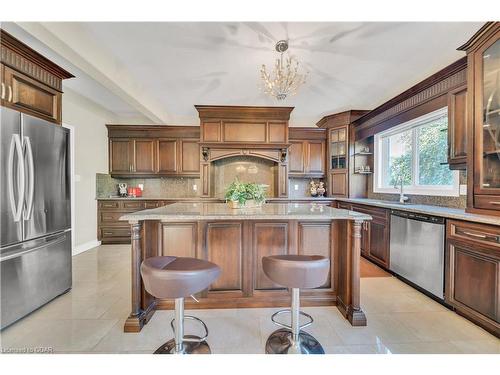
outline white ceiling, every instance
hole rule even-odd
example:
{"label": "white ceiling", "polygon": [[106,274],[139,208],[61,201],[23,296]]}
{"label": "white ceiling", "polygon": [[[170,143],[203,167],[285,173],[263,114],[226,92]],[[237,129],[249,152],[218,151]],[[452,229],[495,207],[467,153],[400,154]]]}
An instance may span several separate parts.
{"label": "white ceiling", "polygon": [[[16,26],[37,39],[58,58],[57,62],[77,75],[76,79],[68,80],[64,85],[94,101],[124,119],[144,119],[156,123],[197,125],[198,119],[194,104],[243,105],[276,105],[295,106],[290,123],[296,126],[312,126],[324,115],[350,109],[372,109],[464,55],[456,49],[481,27],[482,23],[290,23],[285,22],[269,23],[161,23],[129,22],[45,23],[20,23]],[[260,67],[264,62],[269,68],[277,56],[273,46],[279,39],[289,39],[291,54],[295,55],[309,73],[307,81],[297,95],[281,102],[275,101],[260,91]]]}

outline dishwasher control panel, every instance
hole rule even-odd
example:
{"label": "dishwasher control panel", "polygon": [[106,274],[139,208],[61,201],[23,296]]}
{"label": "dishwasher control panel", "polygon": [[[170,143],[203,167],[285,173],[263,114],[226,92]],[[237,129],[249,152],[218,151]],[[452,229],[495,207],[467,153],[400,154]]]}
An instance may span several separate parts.
{"label": "dishwasher control panel", "polygon": [[440,217],[432,216],[424,214],[417,213],[404,211],[395,210],[391,210],[391,215],[393,215],[409,219],[416,220],[433,223],[438,224],[444,224],[445,220],[444,218]]}

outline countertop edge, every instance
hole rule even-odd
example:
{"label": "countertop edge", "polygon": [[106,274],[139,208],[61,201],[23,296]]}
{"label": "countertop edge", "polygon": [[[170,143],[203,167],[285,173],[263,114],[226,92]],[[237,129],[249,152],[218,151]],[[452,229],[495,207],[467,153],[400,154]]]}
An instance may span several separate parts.
{"label": "countertop edge", "polygon": [[495,216],[480,215],[468,213],[463,209],[440,206],[436,206],[417,204],[413,204],[403,205],[386,201],[373,200],[362,198],[336,198],[337,201],[371,206],[384,208],[432,215],[449,219],[453,219],[478,223],[500,226],[500,219]]}

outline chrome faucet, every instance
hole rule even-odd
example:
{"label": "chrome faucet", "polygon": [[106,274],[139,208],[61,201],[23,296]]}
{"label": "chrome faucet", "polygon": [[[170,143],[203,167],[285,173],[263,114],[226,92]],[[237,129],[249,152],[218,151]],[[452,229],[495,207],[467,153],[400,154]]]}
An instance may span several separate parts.
{"label": "chrome faucet", "polygon": [[[400,187],[400,196],[399,201],[402,205],[403,204],[410,199],[408,197],[404,195],[403,188],[403,176],[401,175],[399,179],[400,184],[399,189]],[[397,189],[399,187],[396,185],[393,187]]]}

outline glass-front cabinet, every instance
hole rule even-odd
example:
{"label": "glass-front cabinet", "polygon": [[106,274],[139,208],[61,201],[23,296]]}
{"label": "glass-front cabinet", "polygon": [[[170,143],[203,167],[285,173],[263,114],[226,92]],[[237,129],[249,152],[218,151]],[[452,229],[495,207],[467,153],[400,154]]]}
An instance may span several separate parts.
{"label": "glass-front cabinet", "polygon": [[468,138],[474,141],[470,150],[473,154],[468,156],[467,164],[468,184],[468,194],[467,207],[468,211],[496,215],[500,215],[500,22],[488,22],[464,45],[458,49],[467,51],[468,76],[467,81],[467,96],[468,109],[467,120],[469,129]]}
{"label": "glass-front cabinet", "polygon": [[347,127],[343,127],[338,129],[331,129],[330,132],[330,161],[332,170],[341,169],[346,169],[346,165],[347,143]]}
{"label": "glass-front cabinet", "polygon": [[482,155],[480,167],[480,183],[482,189],[500,189],[500,40],[497,40],[482,53],[482,123],[482,131],[480,135],[482,151]]}

